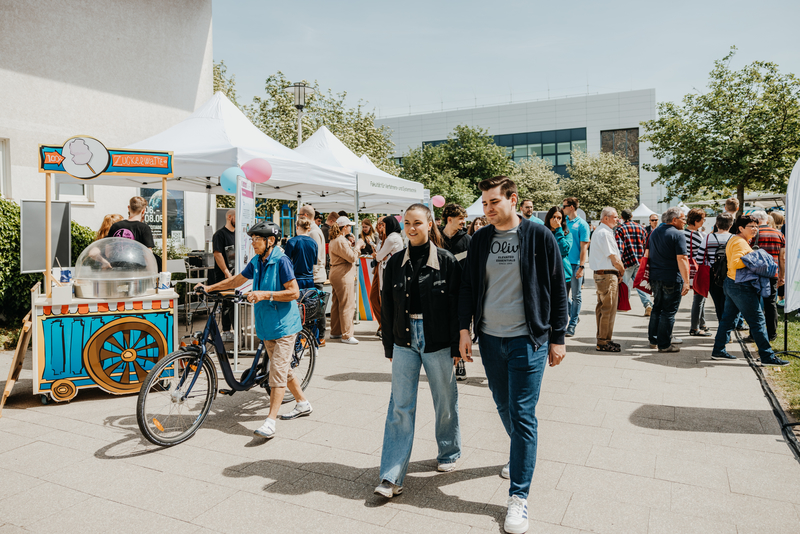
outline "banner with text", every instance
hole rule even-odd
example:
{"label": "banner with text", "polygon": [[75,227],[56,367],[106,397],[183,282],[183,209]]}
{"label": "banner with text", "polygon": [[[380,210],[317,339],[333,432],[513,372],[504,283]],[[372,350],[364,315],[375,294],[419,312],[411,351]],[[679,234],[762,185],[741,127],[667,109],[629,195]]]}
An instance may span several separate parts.
{"label": "banner with text", "polygon": [[416,200],[422,202],[424,194],[422,184],[399,178],[391,177],[387,177],[358,173],[357,180],[357,185],[359,194],[374,194],[379,195],[384,194],[388,196],[404,198]]}

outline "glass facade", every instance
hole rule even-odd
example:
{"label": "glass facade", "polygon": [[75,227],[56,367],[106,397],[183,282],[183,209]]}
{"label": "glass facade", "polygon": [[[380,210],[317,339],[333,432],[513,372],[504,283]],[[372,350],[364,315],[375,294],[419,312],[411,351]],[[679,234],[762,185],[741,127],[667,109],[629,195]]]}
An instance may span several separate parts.
{"label": "glass facade", "polygon": [[[553,170],[563,176],[567,176],[566,166],[571,160],[570,154],[573,149],[586,151],[586,128],[569,129],[498,135],[494,136],[495,143],[499,146],[504,147],[509,158],[517,162],[536,157],[547,160],[554,166]],[[436,146],[446,142],[446,140],[438,140],[438,141],[424,142],[423,146]]]}

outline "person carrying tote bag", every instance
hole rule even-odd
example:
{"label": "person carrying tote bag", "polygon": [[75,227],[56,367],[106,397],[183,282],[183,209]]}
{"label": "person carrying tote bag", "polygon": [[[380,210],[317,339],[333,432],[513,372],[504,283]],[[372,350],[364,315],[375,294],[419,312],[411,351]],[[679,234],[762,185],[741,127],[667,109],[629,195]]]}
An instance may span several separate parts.
{"label": "person carrying tote bag", "polygon": [[707,234],[702,263],[698,264],[693,287],[694,292],[704,298],[708,298],[711,280],[711,267],[708,263],[708,241],[711,234]]}

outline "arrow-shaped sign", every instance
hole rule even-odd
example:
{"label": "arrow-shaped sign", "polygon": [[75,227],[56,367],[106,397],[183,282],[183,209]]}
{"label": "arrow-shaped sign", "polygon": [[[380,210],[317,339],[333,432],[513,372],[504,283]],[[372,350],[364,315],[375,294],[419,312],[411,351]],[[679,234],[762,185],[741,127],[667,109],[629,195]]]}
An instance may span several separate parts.
{"label": "arrow-shaped sign", "polygon": [[56,152],[47,152],[43,155],[45,156],[44,164],[51,164],[60,165],[62,161],[66,158],[60,154]]}

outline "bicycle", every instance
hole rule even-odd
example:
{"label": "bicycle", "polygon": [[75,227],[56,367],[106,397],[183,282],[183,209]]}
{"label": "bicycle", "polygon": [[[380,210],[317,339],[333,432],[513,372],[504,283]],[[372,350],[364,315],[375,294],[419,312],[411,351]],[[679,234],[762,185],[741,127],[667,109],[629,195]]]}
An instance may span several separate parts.
{"label": "bicycle", "polygon": [[[215,316],[222,301],[244,302],[246,297],[238,291],[226,294],[199,289],[195,292],[208,301],[214,301],[213,311],[209,314],[204,330],[181,338],[192,339],[190,343],[181,343],[180,349],[161,359],[148,374],[139,393],[136,416],[139,429],[147,440],[154,444],[162,446],[174,446],[191,438],[204,422],[218,393],[231,396],[238,391],[247,391],[255,387],[264,387],[268,396],[271,390],[268,383],[269,371],[269,357],[261,340],[251,366],[242,373],[240,379],[236,381]],[[318,344],[316,336],[305,326],[297,335],[291,366],[295,374],[301,381],[301,388],[305,390],[313,374]],[[225,381],[230,389],[217,389],[217,371],[208,349],[208,344],[212,345]],[[287,388],[283,403],[292,402],[294,398]]]}

